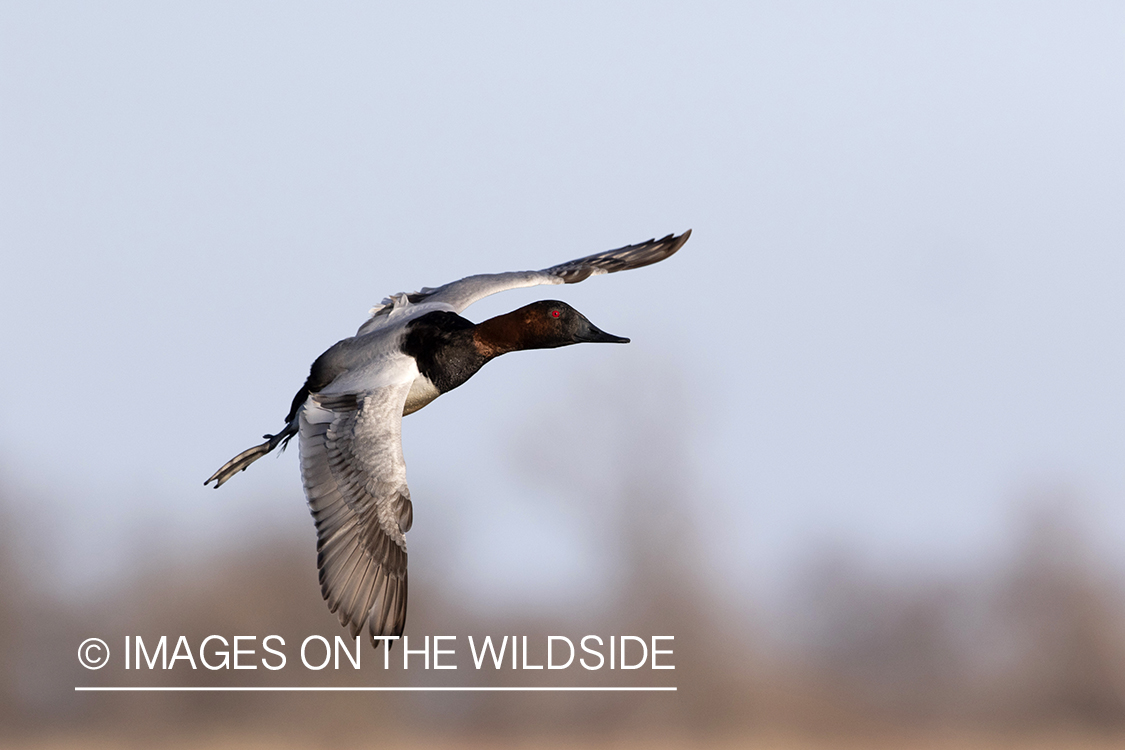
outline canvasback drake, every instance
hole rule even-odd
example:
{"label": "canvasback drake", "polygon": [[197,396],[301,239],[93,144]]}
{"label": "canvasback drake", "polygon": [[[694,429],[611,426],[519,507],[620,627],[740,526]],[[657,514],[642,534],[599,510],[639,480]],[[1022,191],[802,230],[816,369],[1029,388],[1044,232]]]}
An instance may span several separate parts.
{"label": "canvasback drake", "polygon": [[436,288],[394,295],[375,307],[355,336],[337,342],[314,361],[306,381],[293,400],[282,431],[229,460],[204,483],[218,487],[257,460],[298,435],[303,486],[318,534],[318,568],[322,596],[354,638],[365,625],[377,648],[381,638],[402,635],[407,605],[407,556],[405,534],[412,526],[412,508],[401,445],[401,418],[424,407],[442,394],[463,384],[491,359],[512,351],[558,347],[585,342],[629,343],[629,339],[607,334],[563,301],[543,300],[476,324],[458,315],[472,303],[500,291],[546,284],[574,284],[592,276],[643,267],[670,257],[689,239],[690,231],[585,257],[538,271],[475,275]]}

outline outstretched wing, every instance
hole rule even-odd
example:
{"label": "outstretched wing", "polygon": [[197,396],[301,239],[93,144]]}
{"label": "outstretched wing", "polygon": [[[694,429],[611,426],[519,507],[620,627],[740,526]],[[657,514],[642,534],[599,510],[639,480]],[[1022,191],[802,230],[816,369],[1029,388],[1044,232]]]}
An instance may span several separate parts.
{"label": "outstretched wing", "polygon": [[311,395],[300,414],[300,446],[302,477],[309,507],[315,520],[318,537],[318,567],[322,593],[329,606],[354,637],[364,626],[372,636],[400,635],[404,628],[407,604],[407,553],[404,533],[411,528],[412,510],[401,446],[401,417],[410,383],[390,385],[361,393]]}
{"label": "outstretched wing", "polygon": [[577,283],[593,275],[613,273],[647,266],[665,259],[675,253],[689,238],[691,234],[690,229],[679,236],[670,234],[663,238],[607,251],[557,265],[539,272],[562,280],[562,283]]}
{"label": "outstretched wing", "polygon": [[547,284],[577,283],[591,276],[638,268],[658,262],[674,254],[690,237],[691,229],[678,236],[670,234],[666,237],[595,254],[537,271],[474,275],[433,289],[423,288],[420,292],[395,295],[373,310],[372,317],[358,330],[357,335],[368,333],[404,313],[412,316],[433,310],[446,310],[459,313],[473,303],[485,297],[505,290]]}

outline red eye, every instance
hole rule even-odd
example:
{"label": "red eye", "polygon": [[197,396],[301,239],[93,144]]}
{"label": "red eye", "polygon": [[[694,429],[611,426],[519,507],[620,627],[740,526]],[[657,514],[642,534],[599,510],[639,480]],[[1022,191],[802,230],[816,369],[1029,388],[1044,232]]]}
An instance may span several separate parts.
{"label": "red eye", "polygon": [[561,311],[557,309],[553,309],[550,314],[554,318],[559,318],[561,315]]}

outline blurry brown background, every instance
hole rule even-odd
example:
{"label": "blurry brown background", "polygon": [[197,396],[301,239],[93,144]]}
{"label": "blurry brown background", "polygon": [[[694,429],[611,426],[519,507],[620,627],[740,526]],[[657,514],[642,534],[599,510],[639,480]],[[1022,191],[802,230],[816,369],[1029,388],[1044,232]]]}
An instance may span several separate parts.
{"label": "blurry brown background", "polygon": [[[341,633],[318,595],[312,533],[265,532],[243,547],[184,563],[141,544],[118,582],[86,600],[52,597],[36,572],[46,520],[27,512],[37,498],[5,491],[2,710],[5,742],[18,748],[99,743],[145,746],[449,746],[1032,747],[1117,747],[1125,737],[1125,587],[1119,574],[1085,545],[1074,497],[1058,489],[1013,501],[1010,550],[993,562],[946,574],[922,575],[872,567],[860,550],[841,545],[810,549],[782,614],[768,618],[709,579],[698,560],[705,532],[679,523],[680,496],[699,481],[684,464],[685,440],[663,417],[647,419],[573,402],[561,423],[530,426],[557,435],[577,426],[611,431],[620,475],[614,489],[586,499],[605,517],[634,519],[613,529],[605,541],[619,550],[622,566],[602,572],[607,595],[499,616],[466,604],[466,594],[442,586],[448,571],[414,551],[408,635],[458,634],[458,671],[425,671],[415,656],[410,671],[401,670],[401,646],[392,652],[390,671],[382,670],[382,655],[365,648],[362,669],[310,671],[297,665],[297,645],[305,635]],[[569,635],[575,643],[585,634],[674,634],[674,672],[472,670],[464,636],[530,635],[533,663],[542,663],[546,635]],[[176,668],[125,673],[120,669],[122,635],[142,635],[150,647],[160,635],[186,635],[194,650],[211,634],[258,634],[256,664],[267,632],[285,637],[288,666],[280,672]],[[296,685],[676,685],[676,694],[584,694],[72,694],[72,685]],[[525,449],[523,458],[542,481],[571,487],[564,465],[592,458],[575,445],[561,461],[555,450]],[[118,662],[103,671],[85,672],[74,660],[75,644],[95,633],[106,639]],[[632,450],[638,444],[662,446],[657,455]]]}

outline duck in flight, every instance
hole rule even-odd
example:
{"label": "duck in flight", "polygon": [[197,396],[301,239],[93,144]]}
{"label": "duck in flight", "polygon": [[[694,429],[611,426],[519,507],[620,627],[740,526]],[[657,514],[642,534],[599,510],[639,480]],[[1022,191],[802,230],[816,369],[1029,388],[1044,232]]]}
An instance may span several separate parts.
{"label": "duck in flight", "polygon": [[405,534],[412,526],[412,508],[401,445],[401,419],[465,382],[490,360],[511,351],[558,347],[587,342],[628,343],[629,339],[605,333],[565,302],[546,299],[476,324],[459,315],[472,303],[497,292],[536,285],[577,283],[591,276],[643,267],[668,258],[689,239],[688,232],[596,254],[538,271],[475,275],[436,288],[394,295],[375,308],[355,336],[339,341],[313,361],[308,379],[293,399],[283,430],[229,460],[204,483],[218,487],[259,459],[298,435],[302,481],[318,535],[318,567],[322,596],[354,638],[365,627],[377,646],[382,637],[402,635],[407,605],[407,556]]}

